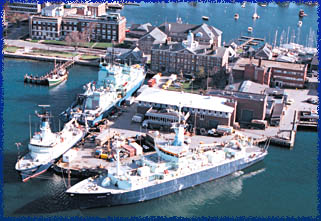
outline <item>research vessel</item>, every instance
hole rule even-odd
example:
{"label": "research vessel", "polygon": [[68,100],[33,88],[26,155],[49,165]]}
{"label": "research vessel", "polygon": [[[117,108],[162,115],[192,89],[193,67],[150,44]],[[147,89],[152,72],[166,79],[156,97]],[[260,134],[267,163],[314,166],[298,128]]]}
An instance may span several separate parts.
{"label": "research vessel", "polygon": [[[267,145],[263,148],[252,145],[251,139],[237,135],[227,143],[221,143],[201,144],[197,146],[190,145],[188,141],[184,139],[184,127],[181,125],[174,128],[176,135],[174,141],[169,142],[156,133],[156,137],[155,147],[156,153],[151,155],[143,156],[138,160],[134,160],[125,165],[120,165],[119,156],[119,151],[117,151],[117,160],[116,165],[108,169],[107,175],[102,175],[84,180],[71,187],[66,191],[78,204],[80,208],[102,207],[128,204],[140,202],[153,199],[192,187],[233,173],[244,169],[264,159],[267,154]],[[120,144],[116,143],[116,150]]]}
{"label": "research vessel", "polygon": [[43,109],[41,114],[36,112],[37,117],[41,119],[40,131],[35,133],[31,138],[28,146],[29,152],[17,161],[15,168],[21,175],[23,183],[24,182],[45,172],[58,158],[72,147],[86,135],[87,130],[85,126],[79,125],[75,119],[70,120],[69,122],[65,124],[63,129],[59,132],[53,133],[50,127],[50,114],[46,109],[50,105],[38,105]]}
{"label": "research vessel", "polygon": [[143,67],[139,65],[130,65],[132,66],[118,64],[106,63],[104,61],[100,63],[100,69],[98,73],[98,78],[97,82],[90,82],[84,86],[84,93],[80,94],[68,109],[64,113],[68,119],[77,118],[80,123],[84,123],[85,119],[87,120],[89,126],[93,126],[95,125],[110,113],[115,106],[119,106],[124,100],[133,95],[133,94],[143,83],[146,75]]}

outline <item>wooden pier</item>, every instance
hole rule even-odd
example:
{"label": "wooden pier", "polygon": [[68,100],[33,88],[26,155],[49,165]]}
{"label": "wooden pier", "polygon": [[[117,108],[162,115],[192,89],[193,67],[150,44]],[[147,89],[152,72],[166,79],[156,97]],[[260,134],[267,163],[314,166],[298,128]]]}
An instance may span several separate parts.
{"label": "wooden pier", "polygon": [[258,45],[260,41],[264,42],[265,40],[261,38],[252,37],[246,36],[241,36],[241,38],[237,40],[240,41],[246,41],[237,47],[242,48],[249,44],[250,45],[254,45],[254,46]]}

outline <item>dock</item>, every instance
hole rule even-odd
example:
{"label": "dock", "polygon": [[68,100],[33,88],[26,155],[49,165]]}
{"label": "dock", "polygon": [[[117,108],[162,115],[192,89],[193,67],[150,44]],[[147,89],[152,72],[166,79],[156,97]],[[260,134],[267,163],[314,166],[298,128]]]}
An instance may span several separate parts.
{"label": "dock", "polygon": [[249,44],[250,45],[254,45],[254,46],[258,45],[260,41],[262,42],[266,41],[264,39],[260,38],[245,36],[241,36],[241,38],[237,40],[240,41],[246,41],[237,47],[242,48]]}
{"label": "dock", "polygon": [[67,79],[68,75],[67,68],[74,64],[75,61],[74,60],[70,60],[60,65],[56,65],[56,60],[55,62],[54,69],[42,76],[38,77],[31,74],[30,75],[26,74],[24,77],[24,82],[27,83],[40,85],[44,85],[51,86],[56,85]]}

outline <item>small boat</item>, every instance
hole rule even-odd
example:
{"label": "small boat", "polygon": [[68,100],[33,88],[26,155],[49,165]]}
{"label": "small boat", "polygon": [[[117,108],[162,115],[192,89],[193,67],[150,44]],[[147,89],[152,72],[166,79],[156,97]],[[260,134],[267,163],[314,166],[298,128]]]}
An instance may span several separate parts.
{"label": "small boat", "polygon": [[202,19],[207,21],[208,19],[209,21],[209,17],[205,16],[202,16]]}
{"label": "small boat", "polygon": [[302,26],[302,21],[298,21],[298,25],[297,23],[298,27],[300,27]]}
{"label": "small boat", "polygon": [[262,7],[266,7],[268,4],[268,2],[258,2],[257,4]]}
{"label": "small boat", "polygon": [[252,27],[248,27],[248,32],[250,32],[250,34],[253,30],[253,28]]}
{"label": "small boat", "polygon": [[237,20],[239,19],[239,14],[237,13],[234,15],[234,19]]}
{"label": "small boat", "polygon": [[299,13],[299,17],[302,18],[305,16],[307,16],[307,14],[305,14],[303,9],[300,9]]}
{"label": "small boat", "polygon": [[245,8],[246,4],[245,0],[243,3],[242,1],[241,7],[244,8]]}
{"label": "small boat", "polygon": [[252,19],[259,19],[261,17],[255,12],[252,17]]}

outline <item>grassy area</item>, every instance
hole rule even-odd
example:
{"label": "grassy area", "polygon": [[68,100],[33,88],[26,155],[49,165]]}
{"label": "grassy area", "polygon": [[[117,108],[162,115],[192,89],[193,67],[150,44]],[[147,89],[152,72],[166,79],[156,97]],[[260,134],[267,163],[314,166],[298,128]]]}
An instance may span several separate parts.
{"label": "grassy area", "polygon": [[18,49],[23,49],[18,47],[12,46],[5,46],[4,51],[11,53],[15,53]]}
{"label": "grassy area", "polygon": [[100,49],[105,49],[109,47],[112,47],[112,43],[100,42],[98,43],[96,43],[93,48]]}
{"label": "grassy area", "polygon": [[33,54],[46,56],[55,57],[70,58],[78,55],[75,53],[62,52],[58,51],[54,51],[38,50],[32,50],[34,51],[30,53]]}
{"label": "grassy area", "polygon": [[181,87],[182,88],[176,87],[174,87],[173,83],[168,89],[168,90],[175,91],[183,91],[189,93],[199,93],[200,89],[200,86],[194,82],[193,83],[193,89],[192,87],[192,83],[188,82],[183,82],[185,83],[180,83]]}
{"label": "grassy area", "polygon": [[51,40],[45,40],[41,43],[48,44],[63,45],[68,45],[67,42],[63,41]]}
{"label": "grassy area", "polygon": [[83,60],[92,60],[99,59],[99,56],[93,55],[81,55],[80,59]]}
{"label": "grassy area", "polygon": [[[71,45],[69,44],[65,41],[49,40],[44,40],[43,43],[46,44],[62,45],[66,46],[70,46],[74,47],[74,45]],[[87,48],[91,47],[96,43],[92,42],[87,42],[83,43],[79,43],[78,47],[87,47]]]}

